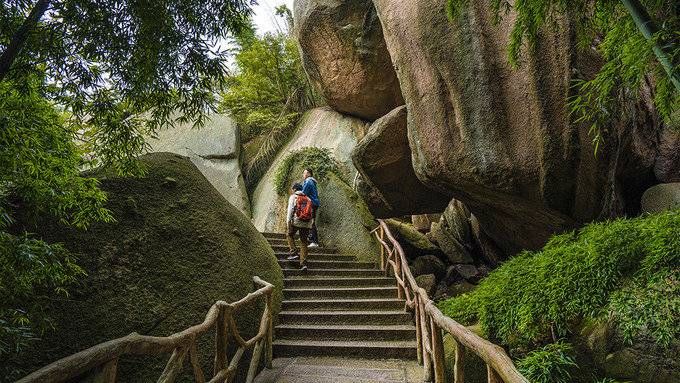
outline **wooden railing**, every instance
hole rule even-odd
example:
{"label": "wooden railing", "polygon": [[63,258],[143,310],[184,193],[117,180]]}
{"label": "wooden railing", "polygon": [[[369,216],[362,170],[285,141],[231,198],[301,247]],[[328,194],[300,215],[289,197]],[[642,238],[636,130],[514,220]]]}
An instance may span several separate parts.
{"label": "wooden railing", "polygon": [[[204,372],[200,364],[197,347],[197,338],[215,327],[215,351],[211,383],[231,382],[235,377],[238,365],[246,350],[254,348],[247,375],[246,382],[253,382],[264,353],[265,367],[271,368],[272,354],[272,296],[274,286],[256,276],[252,279],[259,288],[242,299],[232,303],[217,301],[209,310],[203,322],[185,330],[166,337],[143,336],[136,333],[100,344],[57,361],[40,369],[21,379],[16,383],[29,383],[45,382],[56,383],[69,381],[75,378],[101,383],[115,382],[118,362],[121,357],[127,355],[148,355],[172,353],[158,382],[172,383],[182,371],[187,359],[196,383],[206,383]],[[259,300],[263,299],[265,304],[257,335],[246,341],[241,337],[234,318],[242,308]],[[228,359],[227,348],[232,339],[238,347],[231,359]]]}
{"label": "wooden railing", "polygon": [[416,325],[418,362],[424,367],[424,375],[425,381],[438,383],[444,382],[446,378],[444,358],[443,336],[442,331],[450,333],[455,341],[455,365],[453,373],[455,383],[461,383],[465,382],[464,373],[465,356],[468,350],[480,357],[486,364],[489,383],[530,383],[527,379],[520,374],[507,354],[502,348],[477,335],[459,323],[443,314],[429,297],[424,289],[418,286],[409,268],[404,251],[383,220],[378,220],[379,225],[373,232],[381,245],[381,268],[387,276],[391,269],[397,281],[398,295],[400,299],[405,299],[407,308],[414,312]]}

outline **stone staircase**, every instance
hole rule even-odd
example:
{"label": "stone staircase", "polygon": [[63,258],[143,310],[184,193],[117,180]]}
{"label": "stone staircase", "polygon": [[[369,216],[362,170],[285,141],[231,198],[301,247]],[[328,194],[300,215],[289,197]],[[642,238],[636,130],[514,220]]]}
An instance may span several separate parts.
{"label": "stone staircase", "polygon": [[284,233],[263,233],[274,250],[284,274],[284,284],[282,308],[275,328],[274,357],[321,356],[349,357],[373,359],[416,359],[416,331],[410,314],[404,310],[404,300],[397,298],[396,280],[391,277],[385,277],[383,273],[374,263],[357,261],[355,257],[338,254],[331,248],[311,248],[307,259],[308,271],[299,271],[299,262],[286,260],[288,250]]}

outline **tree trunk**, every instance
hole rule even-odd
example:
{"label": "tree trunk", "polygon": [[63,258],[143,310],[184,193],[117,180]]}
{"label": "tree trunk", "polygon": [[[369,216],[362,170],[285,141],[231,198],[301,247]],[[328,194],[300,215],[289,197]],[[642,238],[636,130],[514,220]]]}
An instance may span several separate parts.
{"label": "tree trunk", "polygon": [[35,27],[48,8],[49,6],[50,0],[38,0],[25,20],[17,31],[13,35],[9,44],[0,57],[0,82],[4,79],[8,73],[11,67],[24,45],[30,33]]}

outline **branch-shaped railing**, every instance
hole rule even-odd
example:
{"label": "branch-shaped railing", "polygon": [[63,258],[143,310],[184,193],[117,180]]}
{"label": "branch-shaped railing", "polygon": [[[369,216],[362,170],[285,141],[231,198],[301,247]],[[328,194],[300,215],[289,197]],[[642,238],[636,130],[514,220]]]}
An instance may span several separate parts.
{"label": "branch-shaped railing", "polygon": [[[115,382],[119,358],[126,355],[148,355],[172,353],[158,381],[164,383],[174,382],[183,369],[187,358],[196,382],[205,383],[206,379],[199,361],[197,346],[197,338],[215,327],[215,352],[212,377],[210,383],[218,383],[230,382],[234,379],[240,361],[246,350],[254,349],[247,375],[246,382],[253,382],[262,357],[267,368],[271,368],[272,354],[272,299],[273,285],[256,276],[252,279],[259,288],[240,300],[232,303],[218,301],[211,307],[202,323],[166,337],[145,336],[134,333],[127,336],[99,344],[85,350],[59,360],[36,371],[21,379],[16,383],[35,383],[42,382],[59,383],[85,376],[94,382],[109,383]],[[241,309],[257,301],[262,298],[265,304],[257,334],[249,340],[244,340],[240,334],[234,318]],[[237,348],[230,361],[227,352],[230,340],[236,342]]]}
{"label": "branch-shaped railing", "polygon": [[373,232],[381,245],[381,268],[387,276],[391,269],[397,281],[398,295],[400,299],[405,299],[407,308],[414,312],[416,325],[418,362],[424,367],[425,381],[444,382],[446,378],[444,360],[443,331],[450,333],[455,341],[455,352],[454,383],[464,383],[464,363],[467,350],[471,351],[483,360],[487,365],[488,383],[530,383],[527,379],[520,374],[507,354],[502,348],[477,335],[454,320],[446,316],[436,307],[423,288],[418,286],[409,268],[404,251],[383,220],[378,220],[379,225]]}

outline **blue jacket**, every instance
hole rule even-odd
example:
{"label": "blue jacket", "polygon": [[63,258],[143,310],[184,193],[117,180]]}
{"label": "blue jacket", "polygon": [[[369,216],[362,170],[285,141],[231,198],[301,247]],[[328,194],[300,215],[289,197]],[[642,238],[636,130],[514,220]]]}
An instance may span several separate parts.
{"label": "blue jacket", "polygon": [[313,177],[309,177],[304,180],[302,192],[311,199],[312,203],[316,208],[320,206],[319,196],[318,198],[317,181]]}

